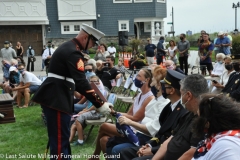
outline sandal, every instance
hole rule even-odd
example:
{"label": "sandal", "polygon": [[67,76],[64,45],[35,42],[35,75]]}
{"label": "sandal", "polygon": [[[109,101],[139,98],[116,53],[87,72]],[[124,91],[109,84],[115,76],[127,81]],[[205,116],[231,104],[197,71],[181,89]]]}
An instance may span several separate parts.
{"label": "sandal", "polygon": [[28,106],[24,105],[23,104],[22,108],[28,108]]}
{"label": "sandal", "polygon": [[22,106],[18,106],[18,105],[15,107],[20,108],[24,108]]}

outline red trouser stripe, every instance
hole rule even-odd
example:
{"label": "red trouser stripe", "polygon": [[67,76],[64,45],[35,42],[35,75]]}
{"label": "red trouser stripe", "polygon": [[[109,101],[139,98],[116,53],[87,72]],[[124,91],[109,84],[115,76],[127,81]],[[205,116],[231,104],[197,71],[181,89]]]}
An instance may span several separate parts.
{"label": "red trouser stripe", "polygon": [[61,112],[58,111],[57,114],[57,145],[58,151],[57,149],[58,154],[58,158],[59,156],[58,160],[61,160]]}

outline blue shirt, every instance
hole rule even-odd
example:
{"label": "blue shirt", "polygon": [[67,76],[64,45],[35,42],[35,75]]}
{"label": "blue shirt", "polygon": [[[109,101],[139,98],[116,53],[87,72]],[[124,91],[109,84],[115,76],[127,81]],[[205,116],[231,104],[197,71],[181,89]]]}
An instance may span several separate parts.
{"label": "blue shirt", "polygon": [[149,45],[145,46],[146,56],[149,57],[154,57],[154,51],[156,48],[157,47],[153,44],[147,44]]}
{"label": "blue shirt", "polygon": [[[225,44],[230,44],[230,41],[228,37],[224,36],[224,38],[217,38],[216,43],[216,45]],[[230,50],[230,46],[223,46],[219,47],[219,53],[224,53],[226,55],[231,54]]]}

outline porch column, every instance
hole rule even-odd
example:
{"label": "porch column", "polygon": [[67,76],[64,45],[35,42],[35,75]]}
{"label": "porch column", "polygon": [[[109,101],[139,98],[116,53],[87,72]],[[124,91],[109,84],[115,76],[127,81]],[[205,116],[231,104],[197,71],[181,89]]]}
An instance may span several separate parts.
{"label": "porch column", "polygon": [[154,21],[151,21],[151,37],[150,37],[152,41],[152,37],[155,36],[155,28]]}

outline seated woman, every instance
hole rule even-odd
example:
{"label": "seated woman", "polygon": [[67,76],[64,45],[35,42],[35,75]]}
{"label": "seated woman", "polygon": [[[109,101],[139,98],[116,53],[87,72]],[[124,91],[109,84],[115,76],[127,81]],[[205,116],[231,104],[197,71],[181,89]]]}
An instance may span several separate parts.
{"label": "seated woman", "polygon": [[[89,104],[92,102],[88,101],[84,96],[80,101],[74,104],[74,113],[78,113],[88,106],[92,104]],[[94,73],[94,69],[92,68],[94,68],[92,64],[88,64],[86,65],[85,66],[85,75],[87,80],[89,81],[91,76],[97,75]]]}
{"label": "seated woman", "polygon": [[213,70],[211,74],[211,77],[220,77],[223,73],[225,70],[224,60],[225,58],[225,54],[221,53],[218,53],[216,56],[217,63],[215,63]]}
{"label": "seated woman", "polygon": [[214,81],[212,82],[212,86],[214,86],[211,92],[216,94],[220,93],[227,83],[230,76],[234,71],[235,73],[232,63],[232,58],[230,56],[226,56],[224,59],[225,69],[226,69],[221,76],[219,81]]}
{"label": "seated woman", "polygon": [[[85,120],[90,119],[94,119],[94,117],[100,117],[100,114],[96,111],[94,106],[93,106],[91,102],[89,102],[88,107],[87,107],[77,114],[79,115],[76,120],[75,123],[72,124],[71,129],[70,135],[69,142],[72,142],[74,136],[76,131],[78,132],[78,140],[73,143],[73,145],[82,145],[84,141],[83,140],[83,129],[86,127]],[[105,97],[107,96],[107,94],[105,90],[103,84],[102,84],[97,76],[91,76],[89,81],[95,83],[98,88]]]}
{"label": "seated woman", "polygon": [[[141,90],[141,94],[140,92],[135,99],[134,104],[132,105],[127,113],[120,113],[124,116],[132,120],[133,121],[138,122],[140,123],[144,117],[145,109],[145,108],[150,101],[154,98],[153,94],[152,94],[150,85],[151,83],[152,75],[150,71],[146,69],[141,69],[138,73],[134,82],[136,87],[137,87]],[[89,159],[100,159],[98,158],[101,152],[106,153],[106,144],[108,140],[108,138],[115,136],[121,136],[117,131],[115,124],[105,123],[103,123],[100,127],[99,132],[97,138],[95,150],[91,158]]]}
{"label": "seated woman", "polygon": [[99,60],[106,61],[106,57],[110,55],[108,51],[107,50],[107,46],[106,45],[102,43],[102,45],[101,43],[96,52],[96,54],[94,58],[96,61]]}
{"label": "seated woman", "polygon": [[206,133],[206,139],[200,142],[195,152],[193,160],[239,160],[240,158],[240,115],[240,104],[235,102],[231,99],[222,94],[220,95],[206,94],[202,96],[202,99],[199,106],[198,114],[199,116],[195,121],[193,125],[193,133],[196,137]]}
{"label": "seated woman", "polygon": [[[170,103],[169,99],[165,99],[162,95],[162,91],[160,81],[165,77],[166,77],[167,70],[162,68],[158,65],[153,71],[153,76],[151,86],[156,88],[157,91],[156,98],[152,99],[148,104],[145,109],[145,115],[144,119],[140,123],[133,121],[125,116],[120,116],[118,119],[120,125],[124,124],[129,125],[135,128],[136,130],[136,135],[140,141],[140,145],[142,145],[156,135],[160,128],[160,124],[162,121],[162,119],[160,123],[160,118],[159,118],[162,111],[165,106]],[[107,154],[110,155],[119,155],[121,150],[125,148],[134,147],[136,146],[127,139],[129,138],[115,137],[109,139],[107,147]],[[118,139],[116,140],[123,139],[121,140],[123,141],[116,145],[116,142],[112,143],[110,139]]]}

